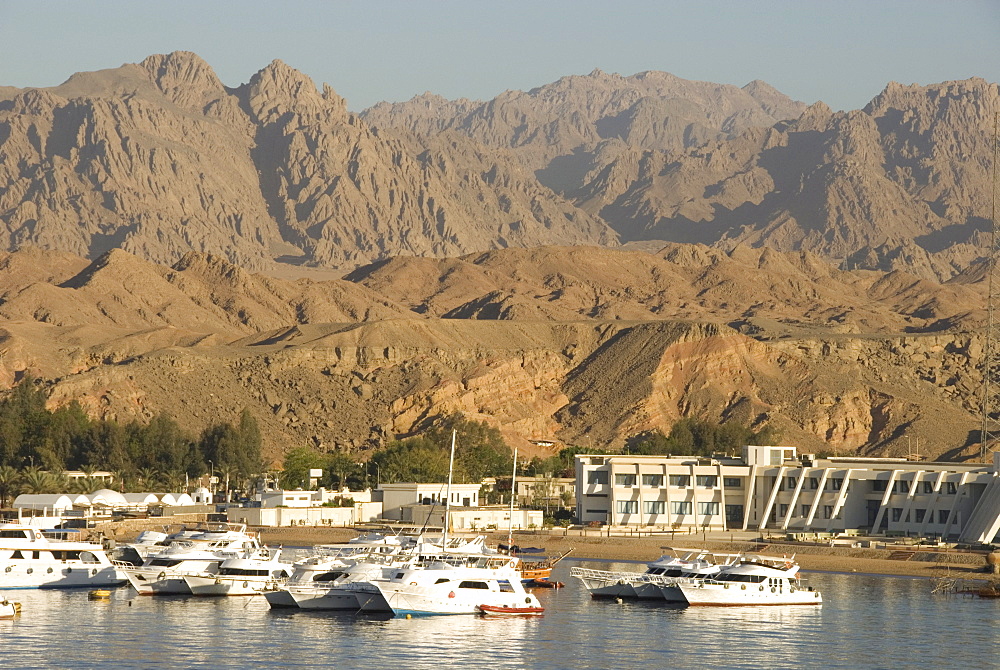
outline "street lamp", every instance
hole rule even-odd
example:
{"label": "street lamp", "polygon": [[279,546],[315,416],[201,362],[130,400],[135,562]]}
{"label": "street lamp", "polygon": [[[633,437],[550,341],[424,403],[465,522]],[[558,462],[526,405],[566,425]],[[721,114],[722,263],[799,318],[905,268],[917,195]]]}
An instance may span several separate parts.
{"label": "street lamp", "polygon": [[210,459],[210,465],[209,486],[210,492],[213,498],[214,503],[214,488],[213,484],[214,470],[214,463]]}
{"label": "street lamp", "polygon": [[380,469],[378,463],[374,461],[370,462],[375,466],[376,472],[376,488],[380,488]]}

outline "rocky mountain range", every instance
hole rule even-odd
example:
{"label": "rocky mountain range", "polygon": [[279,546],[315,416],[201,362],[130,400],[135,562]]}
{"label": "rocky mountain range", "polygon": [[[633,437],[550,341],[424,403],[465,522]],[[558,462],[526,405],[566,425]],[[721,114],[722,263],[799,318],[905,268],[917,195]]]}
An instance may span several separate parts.
{"label": "rocky mountain range", "polygon": [[965,457],[975,452],[978,374],[986,289],[980,260],[991,221],[992,128],[1000,103],[998,85],[975,79],[924,86],[891,84],[863,110],[833,112],[821,102],[807,107],[758,80],[740,88],[649,72],[627,77],[597,71],[488,101],[448,100],[431,94],[353,114],[335,91],[276,60],[237,88],[225,87],[208,64],[192,53],[177,52],[108,70],[78,74],[48,90],[0,87],[0,249],[0,386],[8,387],[29,372],[46,378],[55,404],[79,398],[93,414],[127,420],[169,411],[193,431],[249,408],[259,417],[271,456],[300,444],[359,452],[420,430],[438,414],[456,411],[497,424],[512,443],[551,439],[616,448],[630,435],[689,415],[778,426],[786,441],[805,450],[904,455],[921,443],[929,456]]}

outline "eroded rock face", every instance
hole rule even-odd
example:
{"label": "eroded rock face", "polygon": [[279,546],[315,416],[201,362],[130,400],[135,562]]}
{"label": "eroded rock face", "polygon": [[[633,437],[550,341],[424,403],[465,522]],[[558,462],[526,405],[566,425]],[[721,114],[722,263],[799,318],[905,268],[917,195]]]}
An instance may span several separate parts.
{"label": "eroded rock face", "polygon": [[417,144],[404,133],[373,132],[327,84],[320,92],[308,77],[277,60],[237,89],[226,89],[210,67],[194,54],[177,51],[113,70],[79,74],[52,90],[6,91],[0,111],[0,248],[12,249],[33,245],[94,258],[115,247],[157,262],[172,264],[189,251],[209,252],[250,269],[268,268],[277,256],[308,264],[352,266],[395,255],[451,255],[480,250],[543,244],[616,244],[616,234],[602,222],[551,192],[502,151],[484,152],[481,146],[461,136]]}
{"label": "eroded rock face", "polygon": [[0,277],[7,288],[0,298],[0,385],[10,387],[25,373],[43,377],[50,386],[53,404],[80,399],[93,415],[127,421],[168,411],[193,431],[234,418],[247,406],[259,417],[269,454],[277,460],[290,445],[311,444],[327,449],[364,450],[419,431],[436,416],[456,411],[498,425],[510,441],[530,450],[529,439],[552,439],[617,449],[629,435],[655,428],[666,430],[681,416],[777,426],[786,442],[805,450],[901,455],[921,444],[924,455],[960,455],[974,433],[981,340],[960,332],[871,335],[872,328],[922,330],[939,321],[977,323],[968,304],[981,299],[982,284],[940,285],[900,273],[841,272],[808,255],[748,249],[727,254],[706,247],[670,245],[658,255],[594,248],[508,250],[458,259],[410,259],[378,264],[336,281],[284,280],[250,272],[217,257],[191,253],[169,268],[115,250],[90,263],[61,253],[28,249],[0,257]]}

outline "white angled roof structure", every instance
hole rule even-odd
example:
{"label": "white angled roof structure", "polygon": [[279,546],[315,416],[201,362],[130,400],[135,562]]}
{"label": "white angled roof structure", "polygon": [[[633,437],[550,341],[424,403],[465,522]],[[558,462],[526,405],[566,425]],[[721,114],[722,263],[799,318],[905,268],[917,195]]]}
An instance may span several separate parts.
{"label": "white angled roof structure", "polygon": [[16,497],[12,505],[14,508],[38,510],[51,510],[55,512],[61,512],[72,508],[74,503],[73,499],[69,496],[64,494],[23,494]]}
{"label": "white angled roof structure", "polygon": [[159,498],[156,494],[147,492],[145,493],[124,493],[123,496],[130,506],[154,504],[159,502]]}
{"label": "white angled roof structure", "polygon": [[89,499],[92,506],[101,505],[114,508],[119,507],[126,507],[130,504],[122,493],[108,489],[102,489],[90,494]]}

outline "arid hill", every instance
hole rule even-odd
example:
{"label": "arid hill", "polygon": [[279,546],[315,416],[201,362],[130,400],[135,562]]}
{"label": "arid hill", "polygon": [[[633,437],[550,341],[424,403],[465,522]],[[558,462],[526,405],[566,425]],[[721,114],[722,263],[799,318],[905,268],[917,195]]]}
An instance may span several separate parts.
{"label": "arid hill", "polygon": [[269,455],[275,457],[301,443],[360,452],[421,430],[433,417],[454,411],[498,425],[510,441],[530,450],[528,440],[545,439],[618,448],[627,436],[691,415],[779,427],[786,441],[806,450],[902,455],[918,438],[927,456],[973,452],[980,339],[956,330],[937,331],[941,323],[980,328],[983,281],[944,285],[896,272],[841,271],[808,254],[739,248],[729,253],[692,245],[670,245],[659,254],[585,247],[508,250],[451,259],[397,259],[362,268],[338,281],[282,280],[248,272],[217,257],[190,253],[169,269],[115,250],[89,264],[61,253],[26,249],[0,258],[0,269],[48,266],[51,272],[9,277],[0,305],[0,378],[5,387],[28,373],[48,379],[53,405],[79,398],[93,415],[131,421],[167,410],[192,430],[235,417],[246,406],[260,419]]}

